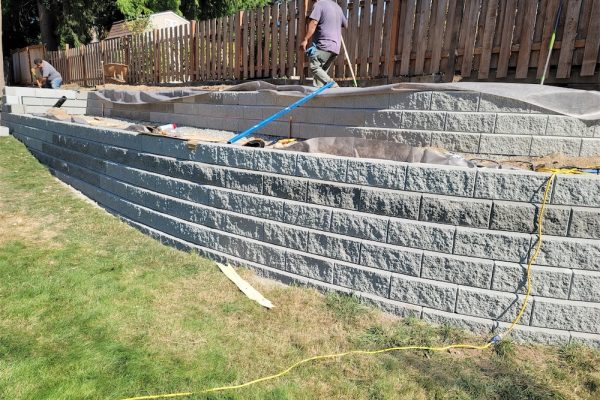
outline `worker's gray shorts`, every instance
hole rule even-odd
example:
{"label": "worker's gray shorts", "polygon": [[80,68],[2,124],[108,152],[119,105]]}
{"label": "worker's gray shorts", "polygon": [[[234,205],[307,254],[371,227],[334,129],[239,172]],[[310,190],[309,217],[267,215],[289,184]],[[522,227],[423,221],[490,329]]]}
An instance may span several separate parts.
{"label": "worker's gray shorts", "polygon": [[328,75],[327,72],[332,63],[334,62],[337,57],[337,54],[317,49],[314,53],[310,58],[310,69],[313,75],[313,86],[320,87],[332,80]]}

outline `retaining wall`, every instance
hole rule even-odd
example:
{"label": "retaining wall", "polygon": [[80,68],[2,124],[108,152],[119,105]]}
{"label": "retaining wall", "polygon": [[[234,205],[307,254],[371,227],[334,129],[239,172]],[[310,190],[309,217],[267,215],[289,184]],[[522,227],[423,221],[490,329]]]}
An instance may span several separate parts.
{"label": "retaining wall", "polygon": [[[53,121],[25,115],[6,114],[1,122],[60,178],[138,228],[170,244],[187,249],[195,249],[212,258],[250,267],[267,277],[326,290],[352,292],[387,311],[401,316],[412,315],[434,323],[446,323],[485,333],[505,329],[523,302],[525,265],[535,241],[535,217],[548,174],[503,170],[473,169],[358,159],[204,143],[191,150],[182,141]],[[592,176],[565,175],[556,177],[544,222],[545,235],[542,248],[533,270],[533,296],[514,335],[516,339],[555,343],[579,342],[600,346],[600,179]]]}
{"label": "retaining wall", "polygon": [[79,92],[72,90],[50,89],[43,89],[27,87],[5,87],[2,99],[2,112],[21,114],[27,113],[32,114],[42,114],[46,112],[64,95],[67,99],[61,107],[71,114],[78,115],[86,114],[87,110],[87,104],[88,92]]}

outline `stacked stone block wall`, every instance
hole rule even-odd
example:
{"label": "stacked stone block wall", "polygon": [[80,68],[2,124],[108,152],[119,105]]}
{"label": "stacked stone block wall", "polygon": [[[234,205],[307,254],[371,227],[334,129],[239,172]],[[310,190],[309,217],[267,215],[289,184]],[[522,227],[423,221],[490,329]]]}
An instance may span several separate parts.
{"label": "stacked stone block wall", "polygon": [[[1,122],[59,177],[138,228],[175,246],[197,250],[212,258],[254,268],[267,277],[328,290],[352,292],[390,312],[400,315],[413,315],[434,323],[447,323],[490,334],[506,329],[524,300],[524,271],[536,239],[536,219],[548,174],[520,171],[475,169],[348,158],[214,144],[201,144],[193,150],[177,139],[135,135],[130,132],[83,126],[24,115],[6,114]],[[515,333],[517,339],[556,343],[579,342],[600,346],[600,179],[594,176],[560,175],[553,184],[544,221],[545,234],[541,252],[533,268],[533,296]]]}
{"label": "stacked stone block wall", "polygon": [[2,113],[31,114],[44,114],[64,95],[67,99],[61,107],[69,113],[75,115],[81,115],[86,114],[88,105],[87,100],[88,96],[88,92],[77,92],[73,90],[49,89],[45,89],[18,87],[6,87],[2,99]]}

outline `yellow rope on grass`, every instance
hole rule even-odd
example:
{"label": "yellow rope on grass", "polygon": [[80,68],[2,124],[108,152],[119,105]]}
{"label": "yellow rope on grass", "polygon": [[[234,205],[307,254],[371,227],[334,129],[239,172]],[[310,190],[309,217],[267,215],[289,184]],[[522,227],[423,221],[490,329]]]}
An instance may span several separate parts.
{"label": "yellow rope on grass", "polygon": [[345,352],[309,357],[295,363],[287,368],[276,374],[263,377],[250,381],[241,384],[217,387],[196,392],[185,392],[168,394],[144,396],[127,398],[122,400],[148,400],[163,399],[196,395],[243,388],[259,383],[275,379],[285,375],[301,365],[313,361],[328,359],[339,358],[351,355],[371,355],[395,351],[414,350],[439,351],[446,351],[450,349],[460,349],[483,350],[487,349],[496,343],[503,337],[508,336],[514,329],[522,317],[528,303],[531,292],[531,268],[540,251],[542,243],[543,227],[543,217],[549,194],[554,180],[557,174],[578,174],[583,173],[576,169],[546,169],[538,172],[549,172],[551,174],[546,183],[542,201],[537,221],[538,230],[537,231],[538,237],[534,251],[527,264],[527,287],[524,301],[516,317],[507,330],[500,335],[496,336],[486,343],[482,345],[462,344],[456,344],[438,347],[424,346],[409,346],[393,347],[377,350],[353,350]]}

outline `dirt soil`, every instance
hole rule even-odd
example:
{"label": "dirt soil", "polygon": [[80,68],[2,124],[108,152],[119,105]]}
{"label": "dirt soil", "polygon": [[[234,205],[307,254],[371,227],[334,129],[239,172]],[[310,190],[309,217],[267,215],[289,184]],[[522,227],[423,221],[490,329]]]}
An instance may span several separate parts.
{"label": "dirt soil", "polygon": [[591,156],[579,157],[569,156],[559,153],[555,153],[543,156],[507,156],[489,155],[467,154],[460,154],[465,158],[474,162],[479,166],[494,168],[500,165],[505,168],[509,167],[528,170],[538,170],[542,168],[569,168],[596,169],[600,168],[600,156]]}
{"label": "dirt soil", "polygon": [[94,87],[81,87],[76,84],[67,84],[61,86],[61,89],[68,90],[89,91],[93,91],[106,89],[123,90],[132,90],[155,91],[163,91],[171,89],[188,90],[195,90],[218,91],[226,89],[233,85],[179,85],[181,86],[173,85],[156,86],[136,85],[127,85],[115,84],[97,85]]}

